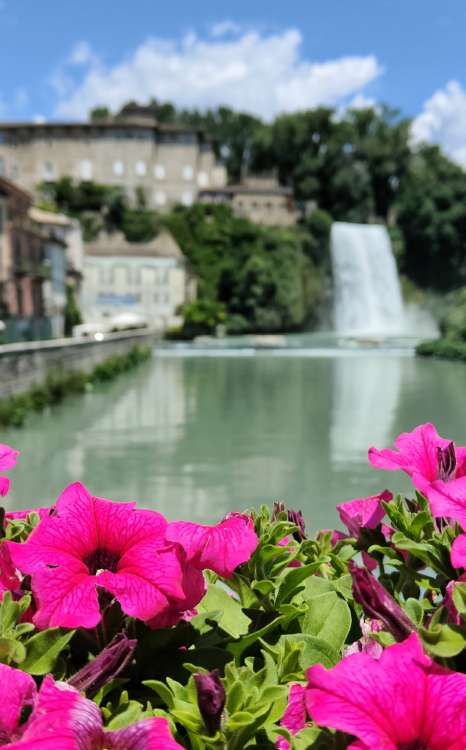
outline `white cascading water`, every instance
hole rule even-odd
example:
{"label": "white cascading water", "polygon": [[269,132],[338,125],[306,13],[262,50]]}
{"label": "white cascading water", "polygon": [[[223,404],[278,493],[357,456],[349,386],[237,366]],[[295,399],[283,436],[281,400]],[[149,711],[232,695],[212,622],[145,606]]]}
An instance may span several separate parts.
{"label": "white cascading water", "polygon": [[331,236],[331,250],[334,285],[334,314],[336,331],[343,333],[395,334],[403,332],[404,327],[403,304],[397,270],[388,233],[384,226],[336,222],[332,225]]}

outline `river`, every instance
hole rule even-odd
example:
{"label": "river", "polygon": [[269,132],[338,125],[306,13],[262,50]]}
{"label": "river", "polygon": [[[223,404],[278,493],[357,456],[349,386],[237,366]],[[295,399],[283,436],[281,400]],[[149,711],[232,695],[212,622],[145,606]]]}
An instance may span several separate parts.
{"label": "river", "polygon": [[[310,530],[336,525],[335,503],[389,489],[409,489],[409,481],[404,475],[377,471],[370,467],[366,459],[368,446],[388,447],[399,433],[427,420],[436,423],[440,433],[461,443],[466,441],[466,367],[460,363],[415,358],[406,341],[380,346],[379,342],[340,341],[316,335],[233,341],[225,345],[157,348],[151,361],[114,381],[29,418],[24,428],[4,430],[2,439],[23,451],[16,468],[11,472],[12,490],[5,500],[9,509],[51,504],[68,482],[81,480],[94,494],[118,500],[136,500],[140,505],[158,509],[172,519],[180,518],[210,523],[227,513],[280,499],[290,507],[302,509]],[[256,349],[265,342],[273,348]]]}

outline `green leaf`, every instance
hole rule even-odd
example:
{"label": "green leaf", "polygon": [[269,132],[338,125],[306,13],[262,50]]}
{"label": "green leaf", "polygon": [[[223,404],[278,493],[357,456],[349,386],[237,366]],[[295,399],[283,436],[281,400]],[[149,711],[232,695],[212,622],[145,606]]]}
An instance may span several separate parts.
{"label": "green leaf", "polygon": [[460,615],[466,615],[466,583],[459,582],[454,584],[452,596],[453,602],[457,610]]}
{"label": "green leaf", "polygon": [[276,607],[290,601],[297,592],[301,583],[307,579],[320,567],[325,560],[320,560],[298,568],[290,569],[286,573],[278,591],[276,599]]}
{"label": "green leaf", "polygon": [[156,680],[145,680],[142,684],[155,692],[167,707],[171,711],[174,707],[174,697],[172,691],[168,688],[166,684],[160,681]]}
{"label": "green leaf", "polygon": [[26,649],[26,657],[20,667],[25,671],[34,675],[44,675],[52,671],[58,656],[72,638],[75,632],[74,630],[67,631],[63,634],[62,630],[58,628],[55,628],[42,631],[33,636],[25,643]]}
{"label": "green leaf", "polygon": [[322,664],[325,668],[330,668],[334,666],[339,662],[341,657],[339,651],[331,644],[321,638],[306,634],[297,633],[295,634],[286,634],[281,637],[279,643],[285,640],[292,642],[302,643],[303,647],[301,655],[301,664],[303,671],[315,664]]}
{"label": "green leaf", "polygon": [[0,637],[0,662],[6,663],[12,661],[18,664],[24,661],[26,654],[26,650],[23,644],[13,638],[5,637]]}
{"label": "green leaf", "polygon": [[215,613],[212,618],[217,622],[220,628],[233,637],[237,638],[248,632],[251,621],[244,613],[239,602],[228,594],[226,590],[214,584],[209,584],[207,592],[197,608],[200,614],[204,614]]}
{"label": "green leaf", "polygon": [[404,609],[413,622],[418,626],[422,625],[424,613],[424,609],[422,605],[418,600],[413,598],[409,598],[404,605]]}
{"label": "green leaf", "polygon": [[351,627],[351,612],[346,602],[335,593],[330,591],[322,594],[310,600],[308,613],[302,619],[302,633],[316,636],[330,644],[337,650],[341,650]]}
{"label": "green leaf", "polygon": [[237,681],[228,689],[227,698],[227,709],[230,715],[239,710],[244,704],[246,700],[246,692],[245,688],[241,682]]}
{"label": "green leaf", "polygon": [[421,627],[420,634],[429,652],[438,657],[449,658],[457,655],[462,652],[465,646],[465,639],[461,629],[454,626],[444,625],[438,625],[428,630]]}

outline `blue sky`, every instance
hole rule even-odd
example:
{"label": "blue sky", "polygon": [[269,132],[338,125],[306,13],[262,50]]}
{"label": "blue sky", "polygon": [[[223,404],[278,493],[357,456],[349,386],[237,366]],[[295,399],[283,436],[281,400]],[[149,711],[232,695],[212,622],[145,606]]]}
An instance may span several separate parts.
{"label": "blue sky", "polygon": [[386,101],[416,119],[413,130],[416,139],[440,141],[453,157],[466,165],[466,2],[462,0],[317,0],[236,0],[235,4],[214,0],[164,0],[74,0],[0,0],[0,117],[4,119],[55,118],[68,119],[83,118],[90,107],[103,102],[115,108],[130,97],[144,99],[152,95],[187,106],[206,106],[224,103],[270,118],[278,112],[326,103],[341,107]]}

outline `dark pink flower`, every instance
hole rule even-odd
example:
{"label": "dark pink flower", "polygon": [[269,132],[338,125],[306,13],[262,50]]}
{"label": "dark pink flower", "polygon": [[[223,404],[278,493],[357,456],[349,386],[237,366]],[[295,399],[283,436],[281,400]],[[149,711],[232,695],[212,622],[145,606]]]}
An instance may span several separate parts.
{"label": "dark pink flower", "polygon": [[119,675],[131,662],[137,645],[137,640],[129,639],[123,634],[118,634],[109,645],[104,648],[93,660],[89,662],[66,682],[80,691],[86,691],[88,695],[94,695],[103,686]]}
{"label": "dark pink flower", "polygon": [[[8,445],[4,444],[0,444],[0,473],[2,474],[15,466],[19,452]],[[0,476],[0,495],[5,496],[8,492],[10,485],[10,479],[4,476]]]}
{"label": "dark pink flower", "polygon": [[[100,711],[96,704],[80,695],[76,689],[60,682],[55,682],[50,675],[45,678],[38,692],[31,676],[19,670],[0,664],[0,745],[17,750],[183,750],[170,734],[168,722],[162,718],[151,718],[114,732],[104,732]],[[27,708],[32,711],[26,723],[20,724],[22,711]]]}
{"label": "dark pink flower", "polygon": [[119,503],[91,496],[80,483],[68,486],[59,498],[53,515],[43,519],[30,535],[25,543],[8,543],[13,562],[21,571],[32,575],[32,589],[39,608],[34,620],[39,628],[58,626],[92,628],[101,620],[97,589],[104,589],[116,598],[127,615],[143,620],[150,620],[171,605],[184,601],[182,562],[177,546],[167,543],[165,536],[167,524],[162,515],[152,511],[135,509],[134,503]]}
{"label": "dark pink flower", "polygon": [[451,552],[451,562],[454,568],[466,568],[466,534],[460,534],[454,541],[452,545]]}
{"label": "dark pink flower", "polygon": [[[290,687],[288,698],[288,704],[280,724],[286,728],[293,735],[295,735],[306,726],[307,718],[307,713],[305,703],[305,696],[306,690],[304,686],[298,683],[294,683]],[[279,737],[276,741],[277,750],[290,750],[289,742],[283,737]]]}
{"label": "dark pink flower", "polygon": [[415,487],[428,498],[433,515],[454,518],[466,527],[466,447],[455,447],[453,442],[440,437],[432,424],[428,423],[419,426],[409,433],[402,433],[395,441],[396,450],[387,449],[381,450],[370,448],[368,456],[371,464],[377,468],[392,470],[403,470],[410,476]]}
{"label": "dark pink flower", "polygon": [[21,579],[19,577],[11,559],[10,553],[6,542],[2,541],[0,544],[0,600],[2,599],[5,591],[10,591],[16,593],[20,592]]}
{"label": "dark pink flower", "polygon": [[354,735],[360,741],[350,747],[365,750],[463,750],[466,746],[466,675],[451,671],[436,664],[424,653],[418,636],[414,633],[404,641],[388,647],[378,660],[362,653],[348,656],[329,671],[319,665],[310,668],[307,673],[306,707],[311,717],[317,724]]}
{"label": "dark pink flower", "polygon": [[[182,584],[184,594],[183,598],[175,601],[168,601],[166,607],[159,612],[156,616],[147,621],[147,625],[152,629],[167,628],[177,624],[181,620],[189,621],[196,613],[196,606],[201,600],[206,592],[207,588],[203,573],[184,560],[181,566]],[[184,557],[184,552],[180,549],[180,555]]]}
{"label": "dark pink flower", "polygon": [[178,543],[185,550],[187,562],[199,570],[210,569],[225,578],[231,577],[235,569],[241,564],[248,561],[258,544],[258,540],[252,519],[245,515],[231,512],[225,519],[215,526],[208,526],[187,522],[173,522],[168,525],[166,535],[168,540]]}
{"label": "dark pink flower", "polygon": [[359,498],[337,505],[337,510],[341,520],[347,528],[352,536],[358,539],[362,528],[375,529],[381,522],[385,514],[385,511],[382,505],[382,501],[389,502],[393,499],[393,494],[386,490],[378,495],[364,498]]}

